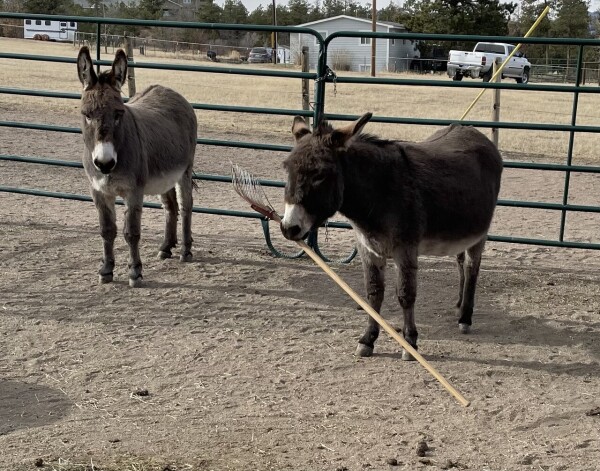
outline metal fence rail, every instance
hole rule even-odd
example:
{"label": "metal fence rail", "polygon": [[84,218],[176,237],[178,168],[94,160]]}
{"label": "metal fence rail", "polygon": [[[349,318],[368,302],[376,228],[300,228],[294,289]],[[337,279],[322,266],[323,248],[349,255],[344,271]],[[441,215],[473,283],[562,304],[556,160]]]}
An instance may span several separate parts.
{"label": "metal fence rail", "polygon": [[[313,36],[319,49],[316,72],[300,72],[285,70],[246,69],[197,65],[169,65],[161,63],[131,63],[129,67],[151,69],[285,78],[296,80],[311,80],[314,84],[314,110],[264,108],[193,103],[195,109],[212,111],[290,116],[299,115],[310,117],[317,123],[323,118],[333,120],[355,120],[357,116],[326,112],[325,90],[332,82],[354,84],[412,87],[412,86],[482,88],[568,93],[574,96],[570,124],[475,121],[463,121],[465,125],[487,128],[569,132],[568,150],[563,164],[530,163],[505,161],[505,168],[551,171],[564,173],[564,189],[561,203],[533,202],[501,199],[499,206],[561,211],[561,220],[557,239],[541,239],[503,235],[490,235],[488,239],[496,241],[558,247],[600,249],[600,244],[565,240],[566,217],[568,212],[600,213],[600,206],[573,205],[569,203],[569,191],[570,177],[573,172],[599,174],[599,166],[573,165],[573,150],[576,133],[600,133],[600,126],[577,125],[577,111],[580,94],[600,94],[600,86],[582,86],[583,47],[600,47],[600,41],[586,39],[533,38],[402,33],[338,32],[323,38],[317,31],[307,28],[198,23],[166,21],[132,20],[90,17],[60,17],[48,15],[32,15],[0,12],[0,18],[27,19],[57,19],[97,25],[97,37],[101,37],[101,26],[106,24],[132,26],[186,28],[213,30],[299,33]],[[423,80],[407,78],[369,77],[336,77],[327,66],[328,51],[332,42],[343,37],[411,40],[415,41],[488,41],[577,46],[578,52],[574,84],[513,84],[497,82],[456,82],[448,80]],[[195,212],[228,216],[255,218],[261,220],[266,242],[275,255],[297,257],[302,253],[286,255],[279,252],[271,243],[268,222],[264,217],[250,212],[194,207]],[[286,152],[290,150],[289,146],[249,142],[208,139],[197,139],[198,144],[239,148]],[[3,86],[0,90],[0,94],[65,99],[80,99],[80,94],[25,89]],[[373,116],[372,122],[436,126],[447,125],[457,120],[383,116]],[[62,133],[81,133],[81,129],[72,127],[0,120],[0,127],[50,131]],[[92,201],[88,196],[4,186],[0,185],[0,191],[83,201]],[[81,168],[81,163],[7,154],[0,154],[0,161],[7,161]],[[3,59],[69,63],[76,64],[76,58],[54,57],[0,52],[0,66]],[[229,182],[231,177],[223,175],[196,174],[195,178],[208,181]],[[110,61],[100,60],[101,44],[97,40],[95,65],[111,65]],[[310,244],[320,253],[316,233],[310,237]],[[262,181],[267,186],[284,187],[284,182]],[[329,227],[350,228],[347,223],[333,222]],[[161,207],[155,203],[145,203],[148,208]],[[354,250],[344,261],[350,261],[355,254]]]}

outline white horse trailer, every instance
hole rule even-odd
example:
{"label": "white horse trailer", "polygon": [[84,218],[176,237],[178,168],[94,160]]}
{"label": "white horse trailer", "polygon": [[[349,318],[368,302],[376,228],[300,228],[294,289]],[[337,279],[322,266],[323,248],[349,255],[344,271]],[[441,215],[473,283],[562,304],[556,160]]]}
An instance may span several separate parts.
{"label": "white horse trailer", "polygon": [[48,40],[57,41],[73,41],[77,30],[77,23],[70,21],[28,19],[24,19],[24,38],[27,39]]}

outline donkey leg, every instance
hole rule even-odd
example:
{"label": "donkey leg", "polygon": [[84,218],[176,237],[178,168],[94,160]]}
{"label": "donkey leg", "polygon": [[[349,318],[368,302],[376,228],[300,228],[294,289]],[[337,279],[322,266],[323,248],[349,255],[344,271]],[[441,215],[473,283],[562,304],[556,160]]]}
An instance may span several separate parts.
{"label": "donkey leg", "polygon": [[[385,283],[385,266],[386,262],[385,258],[378,257],[364,249],[361,244],[358,244],[363,266],[364,278],[367,294],[367,299],[370,306],[379,314],[384,297]],[[373,354],[374,344],[379,335],[380,329],[379,325],[374,319],[369,316],[367,328],[365,332],[359,340],[356,355],[362,357],[369,357]]]}
{"label": "donkey leg", "polygon": [[182,236],[182,241],[180,259],[181,262],[191,262],[193,258],[191,250],[193,240],[191,232],[191,223],[193,200],[192,168],[190,165],[186,170],[180,180],[176,185],[176,190],[177,198],[181,212]]}
{"label": "donkey leg", "polygon": [[458,308],[458,312],[460,316],[459,323],[459,331],[465,334],[470,333],[472,322],[472,316],[474,305],[474,300],[481,259],[487,237],[484,238],[466,251],[464,271],[464,286],[462,303]]}
{"label": "donkey leg", "polygon": [[[403,335],[405,339],[413,348],[418,349],[417,345],[418,333],[414,318],[414,304],[416,299],[417,285],[418,254],[416,247],[404,247],[394,252],[394,258],[398,271],[398,278],[396,287],[398,300],[403,310],[404,324]],[[402,351],[402,360],[414,360],[413,356],[405,350]]]}
{"label": "donkey leg", "polygon": [[465,257],[465,252],[462,252],[456,256],[458,266],[459,278],[459,291],[458,300],[455,307],[460,308],[463,301],[463,294],[465,279],[464,265]]}
{"label": "donkey leg", "polygon": [[113,281],[113,273],[115,261],[114,258],[114,242],[117,232],[115,206],[115,198],[96,191],[92,189],[92,197],[98,213],[100,229],[103,242],[103,258],[102,265],[99,271],[99,279],[100,283],[109,283]]}
{"label": "donkey leg", "polygon": [[177,245],[177,228],[178,206],[175,188],[172,189],[161,195],[161,199],[165,214],[165,231],[163,243],[161,245],[157,256],[161,259],[166,259],[172,257],[171,249]]}
{"label": "donkey leg", "polygon": [[130,195],[125,199],[126,207],[124,222],[124,237],[129,247],[130,256],[129,257],[129,283],[130,287],[140,287],[142,283],[142,264],[139,252],[139,244],[141,229],[141,220],[143,196],[141,191]]}

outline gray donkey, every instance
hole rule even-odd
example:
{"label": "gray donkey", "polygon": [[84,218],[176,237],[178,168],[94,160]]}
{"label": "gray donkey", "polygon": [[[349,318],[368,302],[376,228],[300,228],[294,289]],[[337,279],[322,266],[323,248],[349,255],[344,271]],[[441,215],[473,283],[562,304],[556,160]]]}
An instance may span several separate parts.
{"label": "gray donkey", "polygon": [[[282,233],[287,239],[298,240],[304,238],[310,230],[318,227],[338,211],[350,219],[355,230],[363,266],[368,302],[379,313],[384,297],[384,275],[387,257],[392,257],[398,269],[397,296],[404,315],[403,337],[416,349],[418,334],[414,319],[414,305],[416,297],[418,255],[456,255],[459,267],[460,285],[458,300],[459,326],[461,332],[468,333],[472,322],[475,291],[482,253],[498,197],[503,165],[500,154],[491,141],[474,128],[454,125],[442,129],[423,142],[415,143],[380,139],[360,132],[372,116],[369,112],[350,125],[336,129],[324,121],[312,134],[302,117],[296,117],[292,129],[296,144],[284,164],[288,174],[285,192],[285,214],[281,224]],[[367,329],[360,339],[357,351],[358,356],[371,356],[379,333],[379,326],[370,316]],[[413,357],[404,350],[402,358],[408,360]]]}
{"label": "gray donkey", "polygon": [[125,83],[127,72],[127,57],[123,50],[117,50],[111,70],[95,75],[88,47],[81,47],[77,60],[78,76],[84,88],[81,101],[82,125],[84,144],[83,165],[91,185],[91,191],[98,213],[103,245],[103,263],[99,271],[101,284],[113,281],[114,257],[113,247],[117,232],[115,206],[116,196],[122,197],[126,205],[124,228],[124,237],[129,246],[129,286],[141,287],[142,266],[139,251],[143,194],[161,195],[166,217],[165,236],[158,255],[162,259],[172,257],[171,249],[177,244],[177,219],[180,208],[182,219],[182,244],[180,260],[187,262],[192,260],[191,220],[193,200],[192,196],[193,184],[192,177],[197,135],[197,121],[193,108],[181,95],[170,89],[155,84],[136,95],[125,105],[121,97],[121,86]]}

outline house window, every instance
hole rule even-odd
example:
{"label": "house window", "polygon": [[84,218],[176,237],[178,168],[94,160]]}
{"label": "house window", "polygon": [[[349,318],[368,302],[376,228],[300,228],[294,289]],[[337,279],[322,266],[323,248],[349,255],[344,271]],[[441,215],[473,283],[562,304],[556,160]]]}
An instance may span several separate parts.
{"label": "house window", "polygon": [[26,24],[29,25],[31,25],[31,20],[26,20]]}
{"label": "house window", "polygon": [[362,72],[370,72],[371,68],[371,66],[366,64],[359,64],[359,71]]}
{"label": "house window", "polygon": [[392,38],[391,40],[391,44],[392,46],[395,45],[395,38]]}
{"label": "house window", "polygon": [[360,38],[360,43],[358,44],[365,46],[371,45],[371,38],[363,37]]}

